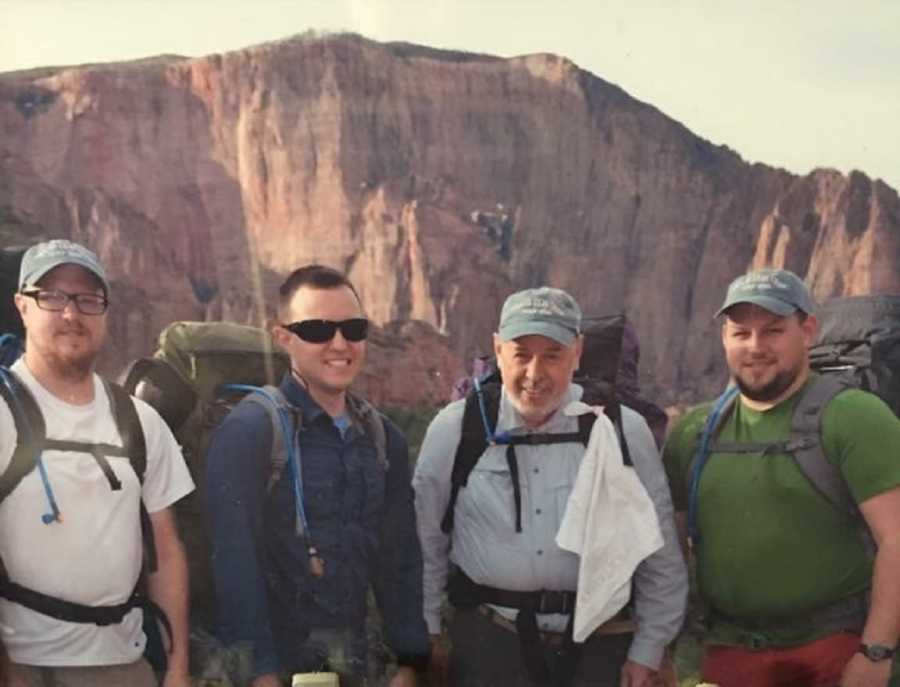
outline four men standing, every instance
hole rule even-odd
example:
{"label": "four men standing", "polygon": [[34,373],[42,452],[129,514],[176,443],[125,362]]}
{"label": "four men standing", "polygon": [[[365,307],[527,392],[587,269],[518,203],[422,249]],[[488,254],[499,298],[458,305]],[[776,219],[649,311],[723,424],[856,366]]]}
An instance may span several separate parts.
{"label": "four men standing", "polygon": [[[821,414],[821,451],[848,486],[861,517],[837,509],[811,482],[796,459],[795,410],[821,390],[806,353],[817,332],[812,302],[802,280],[783,270],[762,270],[734,280],[722,308],[722,338],[737,397],[687,413],[674,429],[664,451],[673,497],[645,420],[627,407],[620,408],[621,440],[662,535],[662,546],[636,565],[630,603],[579,645],[572,640],[576,598],[601,592],[596,580],[580,577],[578,556],[556,542],[585,455],[586,425],[568,411],[583,393],[572,381],[583,349],[580,307],[566,292],[545,287],[516,292],[505,302],[493,343],[502,381],[488,407],[479,396],[483,436],[471,443],[472,399],[449,404],[431,423],[411,481],[406,441],[396,427],[348,389],[363,367],[368,324],[356,292],[343,274],[312,264],[293,272],[280,288],[275,342],[290,355],[291,370],[278,388],[249,395],[216,431],[208,457],[208,500],[222,638],[252,648],[254,687],[277,686],[284,674],[330,669],[342,674],[342,684],[375,684],[382,680],[366,622],[368,588],[374,589],[386,638],[399,661],[391,686],[414,685],[430,654],[436,667],[447,661],[440,613],[446,587],[452,604],[450,678],[457,685],[657,685],[665,647],[681,628],[687,596],[687,573],[674,531],[672,501],[692,539],[701,593],[709,606],[709,643],[703,675],[725,687],[772,687],[803,684],[879,687],[887,683],[900,620],[900,462],[886,447],[900,446],[900,420],[875,396],[851,389],[831,395]],[[169,506],[194,488],[171,433],[153,410],[102,382],[92,370],[105,338],[110,285],[94,253],[59,239],[35,246],[24,256],[16,304],[27,331],[26,354],[4,377],[0,410],[0,619],[16,685],[154,685],[141,627],[142,583],[167,616],[173,633],[165,686],[188,685],[186,563]],[[462,480],[456,472],[463,446],[478,446]],[[614,517],[599,528],[622,527]],[[865,529],[878,551],[873,560]]]}

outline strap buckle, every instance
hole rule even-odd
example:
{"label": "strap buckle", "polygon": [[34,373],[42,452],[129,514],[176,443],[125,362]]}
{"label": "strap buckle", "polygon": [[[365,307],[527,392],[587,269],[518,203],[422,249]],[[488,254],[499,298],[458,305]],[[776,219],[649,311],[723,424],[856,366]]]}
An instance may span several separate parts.
{"label": "strap buckle", "polygon": [[538,593],[538,600],[536,612],[545,614],[550,613],[556,613],[567,614],[574,610],[571,598],[574,597],[574,594],[558,591],[549,591],[545,590]]}

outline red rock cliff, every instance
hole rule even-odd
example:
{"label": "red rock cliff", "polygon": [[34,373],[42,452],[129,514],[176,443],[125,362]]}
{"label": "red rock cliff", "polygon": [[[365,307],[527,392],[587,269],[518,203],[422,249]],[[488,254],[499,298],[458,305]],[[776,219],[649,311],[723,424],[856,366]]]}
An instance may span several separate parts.
{"label": "red rock cliff", "polygon": [[[197,59],[165,57],[130,63],[0,74],[0,239],[23,242],[50,235],[80,239],[102,253],[116,285],[115,344],[104,364],[110,370],[151,349],[157,332],[171,319],[228,319],[257,323],[267,315],[265,297],[291,268],[315,260],[346,269],[359,287],[367,312],[389,332],[376,349],[366,386],[376,397],[393,402],[440,399],[464,356],[487,348],[501,302],[512,289],[545,283],[571,289],[589,313],[629,311],[643,342],[642,377],[666,403],[711,393],[724,379],[713,315],[730,278],[752,265],[784,265],[807,277],[817,297],[900,290],[900,204],[895,190],[856,171],[848,177],[825,169],[801,178],[760,164],[750,165],[726,147],[713,146],[663,114],[558,56],[538,55],[509,59],[439,51],[403,44],[380,44],[353,36],[305,37]],[[412,320],[426,323],[439,332],[397,324]]]}

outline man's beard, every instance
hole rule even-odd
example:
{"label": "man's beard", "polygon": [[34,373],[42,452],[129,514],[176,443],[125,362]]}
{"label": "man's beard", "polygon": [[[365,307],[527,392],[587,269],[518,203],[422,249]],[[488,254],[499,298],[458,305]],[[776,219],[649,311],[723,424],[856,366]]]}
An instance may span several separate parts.
{"label": "man's beard", "polygon": [[[554,413],[561,407],[567,388],[565,388],[556,395],[546,398],[538,405],[531,405],[527,406],[519,397],[509,394],[509,400],[520,416],[530,424],[538,422],[542,424]],[[525,390],[519,389],[520,395]]]}
{"label": "man's beard", "polygon": [[782,396],[795,382],[799,374],[799,370],[790,370],[779,372],[771,381],[760,387],[751,387],[740,375],[734,374],[735,381],[742,395],[749,400],[763,403],[775,400]]}
{"label": "man's beard", "polygon": [[70,382],[82,382],[93,373],[96,360],[99,352],[90,344],[94,343],[90,340],[83,350],[76,353],[62,354],[53,346],[43,346],[38,343],[37,347],[48,368],[52,370],[55,375]]}

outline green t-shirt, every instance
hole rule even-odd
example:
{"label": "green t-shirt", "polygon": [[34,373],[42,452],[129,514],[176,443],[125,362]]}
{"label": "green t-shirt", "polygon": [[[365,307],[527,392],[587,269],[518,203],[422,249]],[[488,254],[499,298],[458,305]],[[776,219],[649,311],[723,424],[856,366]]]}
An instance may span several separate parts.
{"label": "green t-shirt", "polygon": [[[850,519],[811,485],[790,454],[714,454],[709,457],[701,476],[698,495],[698,524],[700,540],[695,548],[699,588],[702,596],[718,612],[750,627],[785,628],[767,638],[775,644],[788,645],[808,641],[823,631],[795,622],[810,612],[869,588],[873,569],[859,532]],[[834,398],[823,414],[823,439],[826,457],[839,467],[857,503],[900,485],[900,421],[878,397],[861,391],[848,390]],[[777,406],[761,413],[736,402],[717,439],[723,442],[775,442],[789,439],[792,413],[803,389]],[[676,511],[688,511],[689,468],[710,404],[689,411],[673,428],[663,453]],[[727,627],[722,629],[722,643],[741,643],[728,640]]]}

